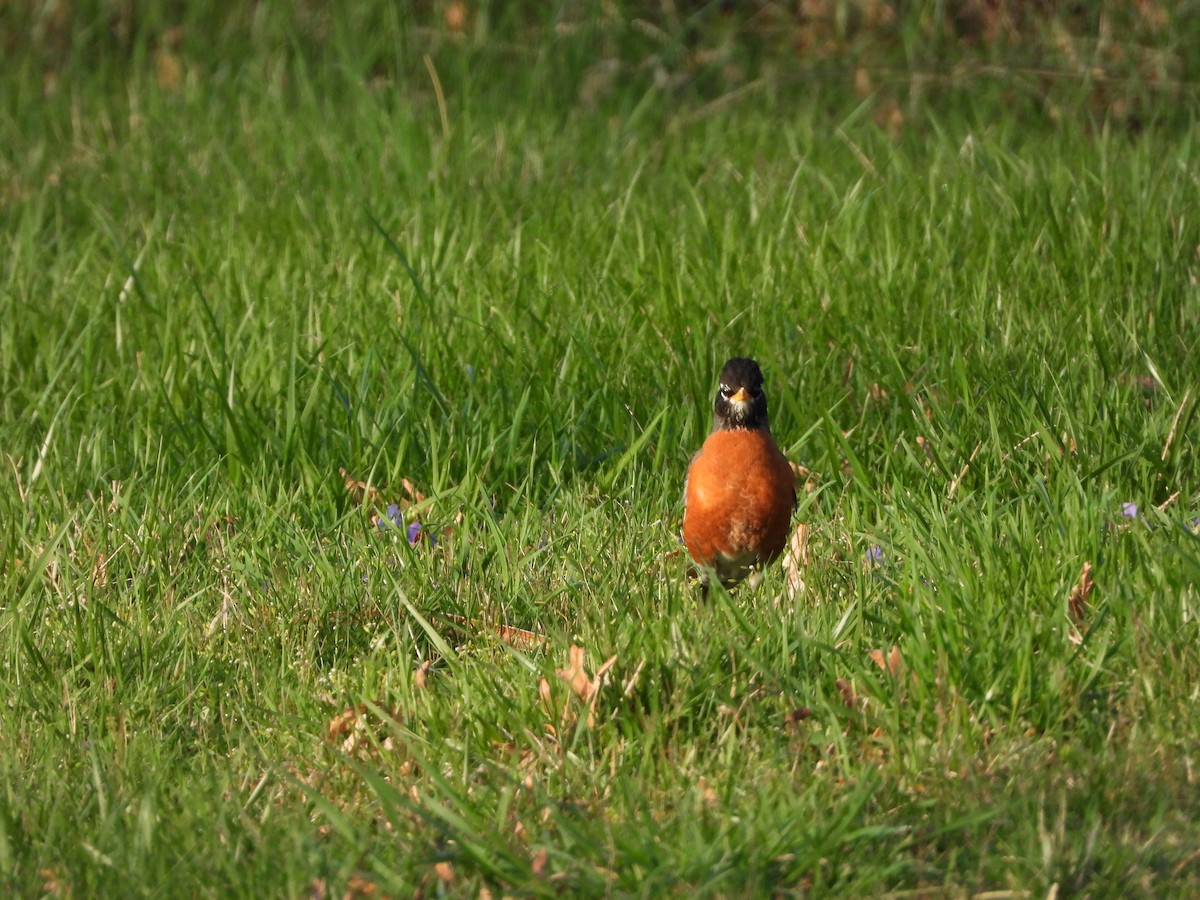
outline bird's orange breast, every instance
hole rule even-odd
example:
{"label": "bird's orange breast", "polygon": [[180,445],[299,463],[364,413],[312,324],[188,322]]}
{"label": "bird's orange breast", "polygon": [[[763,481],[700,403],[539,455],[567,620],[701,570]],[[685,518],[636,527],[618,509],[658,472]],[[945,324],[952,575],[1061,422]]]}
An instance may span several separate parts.
{"label": "bird's orange breast", "polygon": [[767,563],[778,557],[786,545],[795,501],[794,476],[787,461],[767,431],[732,429],[712,432],[689,467],[686,486],[683,537],[689,553],[696,562],[717,569],[719,573],[730,564],[743,569],[753,563]]}

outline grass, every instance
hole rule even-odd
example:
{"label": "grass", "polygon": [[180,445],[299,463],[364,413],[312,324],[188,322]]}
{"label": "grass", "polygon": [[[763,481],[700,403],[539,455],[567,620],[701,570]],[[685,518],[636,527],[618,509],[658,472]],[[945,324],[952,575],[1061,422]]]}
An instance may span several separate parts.
{"label": "grass", "polygon": [[[1060,894],[1187,896],[1200,891],[1200,802],[1194,774],[1200,665],[1196,384],[1200,165],[1191,96],[1152,102],[1137,134],[1063,101],[1053,111],[1002,83],[952,87],[911,103],[895,136],[876,125],[869,99],[787,85],[724,99],[658,91],[639,73],[589,109],[560,80],[589,64],[580,46],[560,42],[525,66],[443,45],[425,67],[395,22],[367,39],[366,61],[268,47],[244,59],[187,56],[179,81],[141,57],[64,71],[50,95],[31,56],[8,61],[12,82],[0,112],[0,218],[11,244],[0,270],[0,567],[0,885],[11,895],[639,894]],[[759,587],[699,600],[676,544],[683,470],[705,433],[716,371],[734,353],[754,354],[766,370],[774,430],[789,456],[816,472],[796,516],[812,533],[802,593],[789,599],[781,567]],[[407,514],[439,539],[410,546],[348,491],[341,470],[376,491],[377,507],[425,495]],[[615,656],[589,708],[568,685],[572,644],[583,648],[587,675]],[[1079,617],[1067,601],[1086,561],[1096,582]],[[392,48],[399,62],[379,81],[368,67]],[[899,647],[895,672],[871,659]]]}

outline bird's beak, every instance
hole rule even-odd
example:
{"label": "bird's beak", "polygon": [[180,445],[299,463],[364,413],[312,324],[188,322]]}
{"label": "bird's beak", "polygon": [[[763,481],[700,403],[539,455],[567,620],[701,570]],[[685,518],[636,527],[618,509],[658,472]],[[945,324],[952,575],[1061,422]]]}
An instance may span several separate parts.
{"label": "bird's beak", "polygon": [[747,390],[743,387],[739,387],[736,393],[730,397],[731,402],[741,405],[750,403],[750,396]]}

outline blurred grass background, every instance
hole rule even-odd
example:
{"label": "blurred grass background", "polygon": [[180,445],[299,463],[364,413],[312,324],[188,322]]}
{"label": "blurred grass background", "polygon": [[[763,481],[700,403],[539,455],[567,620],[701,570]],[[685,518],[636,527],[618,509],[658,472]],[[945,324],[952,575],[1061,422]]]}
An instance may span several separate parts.
{"label": "blurred grass background", "polygon": [[[1197,642],[1197,434],[1196,3],[813,3],[790,4],[262,4],[6,3],[0,10],[0,226],[12,239],[0,267],[0,537],[5,591],[0,626],[0,884],[11,895],[745,894],[1194,894],[1200,882],[1195,781]],[[689,592],[675,538],[684,466],[705,433],[716,366],[732,352],[754,352],[768,373],[773,425],[788,454],[814,471],[797,519],[812,526],[805,592],[790,599],[785,575],[704,605]],[[570,691],[572,644],[585,648],[587,674],[616,657],[591,709]],[[439,544],[405,540],[371,514],[401,499]]]}

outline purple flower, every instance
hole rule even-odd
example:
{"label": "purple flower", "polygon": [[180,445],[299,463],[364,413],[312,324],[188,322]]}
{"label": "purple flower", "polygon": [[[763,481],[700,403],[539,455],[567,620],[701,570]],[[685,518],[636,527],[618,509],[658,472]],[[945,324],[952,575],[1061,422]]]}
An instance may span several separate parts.
{"label": "purple flower", "polygon": [[403,516],[401,508],[398,504],[393,503],[388,505],[385,516],[378,520],[378,526],[381,530],[387,528],[389,524],[397,528],[403,528]]}
{"label": "purple flower", "polygon": [[868,565],[882,565],[885,561],[885,555],[883,549],[880,545],[873,545],[867,549],[865,556],[865,560]]}
{"label": "purple flower", "polygon": [[436,546],[437,538],[432,534],[424,531],[422,523],[415,519],[405,524],[403,511],[400,505],[394,503],[388,505],[385,516],[378,517],[377,527],[381,530],[386,531],[394,528],[404,532],[409,545],[414,546],[422,540],[428,541],[431,546]]}
{"label": "purple flower", "polygon": [[1122,504],[1121,514],[1123,517],[1136,519],[1139,513],[1138,506],[1132,502],[1127,501]]}
{"label": "purple flower", "polygon": [[437,543],[437,536],[424,530],[421,522],[415,520],[408,524],[407,533],[407,539],[410,546],[416,546],[419,542],[423,540],[427,541],[430,547],[436,547]]}

